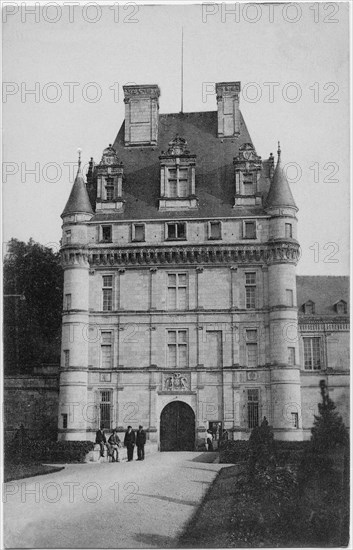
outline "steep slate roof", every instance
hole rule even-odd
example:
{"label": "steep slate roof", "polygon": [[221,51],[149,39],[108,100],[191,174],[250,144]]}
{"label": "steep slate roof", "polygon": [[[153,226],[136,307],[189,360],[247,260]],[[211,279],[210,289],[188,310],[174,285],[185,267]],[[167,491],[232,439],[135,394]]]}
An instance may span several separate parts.
{"label": "steep slate roof", "polygon": [[296,276],[297,292],[297,301],[299,312],[303,314],[302,305],[310,300],[315,303],[315,315],[337,315],[334,305],[337,301],[344,300],[349,305],[349,276]]}
{"label": "steep slate roof", "polygon": [[284,170],[282,166],[281,156],[281,152],[279,148],[278,155],[278,160],[274,174],[272,183],[268,194],[266,200],[266,207],[278,207],[289,206],[297,208],[294,199]]}
{"label": "steep slate roof", "polygon": [[[227,138],[223,140],[217,137],[217,112],[207,112],[164,114],[159,115],[158,147],[124,147],[124,122],[121,127],[113,145],[124,167],[123,197],[126,202],[124,212],[104,214],[98,212],[91,221],[100,221],[116,219],[145,219],[235,217],[251,215],[267,215],[261,206],[238,207],[234,208],[235,183],[233,158],[238,155],[239,145],[252,142],[244,120],[241,115],[239,138]],[[160,162],[159,157],[163,151],[167,151],[169,143],[177,134],[186,139],[191,154],[196,154],[196,195],[199,200],[198,210],[191,210],[172,212],[158,212],[158,200],[160,196]],[[267,176],[268,170],[267,162],[265,161],[259,185],[266,195],[270,186],[270,182]]]}
{"label": "steep slate roof", "polygon": [[80,163],[79,164],[78,171],[71,191],[70,195],[63,212],[61,215],[61,217],[75,213],[86,213],[93,214],[92,207],[89,198],[85,182],[84,181]]}

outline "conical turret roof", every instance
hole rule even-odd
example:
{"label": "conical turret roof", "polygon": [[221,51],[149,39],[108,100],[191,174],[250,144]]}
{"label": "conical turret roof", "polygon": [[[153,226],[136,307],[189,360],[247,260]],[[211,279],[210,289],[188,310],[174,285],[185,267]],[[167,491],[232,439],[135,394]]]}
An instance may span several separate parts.
{"label": "conical turret roof", "polygon": [[282,166],[281,157],[281,151],[279,143],[278,145],[278,159],[272,182],[266,199],[266,208],[273,207],[292,207],[297,209],[286,175],[284,170]]}
{"label": "conical turret roof", "polygon": [[81,160],[79,157],[78,165],[78,169],[77,173],[70,195],[63,212],[61,217],[76,213],[80,213],[93,214],[93,212],[84,180],[81,168]]}

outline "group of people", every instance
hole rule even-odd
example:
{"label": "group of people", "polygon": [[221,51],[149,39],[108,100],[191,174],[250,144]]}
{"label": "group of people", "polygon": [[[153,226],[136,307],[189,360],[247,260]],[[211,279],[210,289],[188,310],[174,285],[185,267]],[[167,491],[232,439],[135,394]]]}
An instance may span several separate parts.
{"label": "group of people", "polygon": [[133,460],[134,451],[135,445],[137,448],[137,460],[144,460],[145,455],[144,448],[146,441],[146,434],[141,424],[135,434],[131,426],[128,427],[125,433],[123,445],[118,435],[118,430],[115,428],[107,441],[103,427],[96,432],[96,443],[100,445],[100,454],[102,458],[104,455],[105,447],[107,448],[108,454],[111,458],[113,462],[120,462],[119,457],[119,449],[123,446],[127,448],[127,456],[128,462]]}

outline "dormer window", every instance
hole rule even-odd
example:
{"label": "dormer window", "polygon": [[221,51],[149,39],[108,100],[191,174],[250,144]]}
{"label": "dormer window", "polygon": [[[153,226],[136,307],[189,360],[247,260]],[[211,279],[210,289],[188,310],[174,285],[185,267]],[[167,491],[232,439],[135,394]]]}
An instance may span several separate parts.
{"label": "dormer window", "polygon": [[315,314],[315,304],[313,301],[309,300],[303,306],[303,308],[304,314],[308,315],[312,315]]}
{"label": "dormer window", "polygon": [[197,208],[197,199],[195,196],[195,160],[196,156],[191,154],[187,147],[187,140],[177,135],[174,139],[169,142],[169,147],[167,152],[163,152],[160,158],[160,189],[159,210],[166,211],[185,210],[193,208]]}
{"label": "dormer window", "polygon": [[233,160],[235,171],[235,201],[234,206],[245,206],[261,204],[261,197],[258,193],[258,181],[260,176],[261,166],[261,157],[257,155],[256,151],[251,143],[245,143],[239,147],[239,154]]}
{"label": "dormer window", "polygon": [[105,211],[122,210],[124,202],[122,198],[123,163],[119,161],[116,150],[111,144],[105,149],[104,149],[101,161],[97,166],[97,188],[96,209]]}
{"label": "dormer window", "polygon": [[181,168],[177,164],[175,168],[168,168],[168,187],[167,191],[170,198],[179,197],[186,197],[191,193],[189,193],[188,170],[187,168]]}
{"label": "dormer window", "polygon": [[105,199],[108,201],[113,201],[114,199],[114,179],[110,177],[107,177],[106,179],[105,190]]}
{"label": "dormer window", "polygon": [[345,300],[341,300],[337,302],[334,305],[336,313],[340,315],[343,315],[347,314],[347,302],[343,301]]}

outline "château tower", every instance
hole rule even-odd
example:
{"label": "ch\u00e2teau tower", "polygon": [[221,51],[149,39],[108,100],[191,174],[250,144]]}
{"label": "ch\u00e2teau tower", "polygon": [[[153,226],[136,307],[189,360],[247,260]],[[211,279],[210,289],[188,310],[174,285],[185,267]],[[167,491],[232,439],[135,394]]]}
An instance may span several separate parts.
{"label": "ch\u00e2teau tower", "polygon": [[60,388],[59,438],[64,439],[93,439],[97,427],[123,432],[128,425],[145,427],[150,445],[161,450],[191,450],[203,447],[205,431],[210,428],[218,439],[225,428],[232,439],[247,439],[251,431],[265,416],[273,427],[276,439],[302,440],[300,363],[295,272],[298,255],[296,206],[282,167],[280,148],[276,168],[272,157],[263,161],[256,151],[239,107],[240,82],[216,83],[217,110],[212,112],[159,114],[160,89],[157,85],[125,86],[125,119],[114,142],[104,149],[100,164],[91,160],[85,185],[80,164],[70,197],[62,215],[63,223],[64,310]]}

